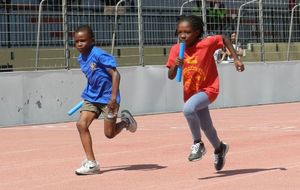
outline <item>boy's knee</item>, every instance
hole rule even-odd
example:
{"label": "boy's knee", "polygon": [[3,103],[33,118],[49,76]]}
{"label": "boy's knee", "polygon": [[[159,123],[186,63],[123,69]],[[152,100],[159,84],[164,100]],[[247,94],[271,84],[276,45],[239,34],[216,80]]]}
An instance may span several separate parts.
{"label": "boy's knee", "polygon": [[106,130],[105,132],[105,136],[109,139],[115,138],[113,137],[115,136],[114,133],[111,131],[107,132]]}
{"label": "boy's knee", "polygon": [[105,120],[104,123],[104,133],[107,138],[110,139],[114,138],[116,135],[116,126],[115,122],[113,122]]}
{"label": "boy's knee", "polygon": [[78,121],[76,124],[77,128],[79,132],[83,132],[83,131],[87,130],[87,127],[84,122],[82,122]]}

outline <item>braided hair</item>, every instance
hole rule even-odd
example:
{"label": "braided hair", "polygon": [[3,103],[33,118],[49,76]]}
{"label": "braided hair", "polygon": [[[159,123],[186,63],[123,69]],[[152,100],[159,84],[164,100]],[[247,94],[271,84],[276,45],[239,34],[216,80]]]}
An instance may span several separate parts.
{"label": "braided hair", "polygon": [[[191,24],[193,30],[195,31],[199,31],[199,35],[198,38],[201,38],[203,35],[204,31],[203,26],[204,28],[204,24],[201,17],[193,15],[187,15],[189,16],[182,15],[184,16],[180,16],[177,22],[177,28],[179,24],[183,22],[187,22]],[[178,34],[177,29],[176,30],[176,34]]]}

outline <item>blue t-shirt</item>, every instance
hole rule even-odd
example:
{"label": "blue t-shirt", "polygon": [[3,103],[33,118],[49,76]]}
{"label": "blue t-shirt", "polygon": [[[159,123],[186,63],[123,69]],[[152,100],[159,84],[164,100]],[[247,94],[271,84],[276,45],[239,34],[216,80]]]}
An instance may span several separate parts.
{"label": "blue t-shirt", "polygon": [[[93,103],[99,103],[106,104],[110,101],[111,97],[112,89],[112,79],[109,73],[108,74],[108,69],[112,69],[118,66],[113,56],[109,54],[103,50],[99,48],[94,46],[88,55],[84,55],[80,54],[78,57],[78,62],[80,65],[82,71],[85,75],[87,79],[87,84],[81,95],[83,99]],[[120,92],[118,92],[116,100],[119,105],[120,103]]]}

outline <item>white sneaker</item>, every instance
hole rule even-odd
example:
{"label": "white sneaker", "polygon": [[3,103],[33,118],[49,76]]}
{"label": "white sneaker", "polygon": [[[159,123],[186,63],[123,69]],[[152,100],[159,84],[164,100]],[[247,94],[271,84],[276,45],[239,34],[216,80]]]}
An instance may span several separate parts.
{"label": "white sneaker", "polygon": [[137,123],[131,114],[128,110],[123,110],[121,113],[121,120],[126,122],[127,124],[128,122],[128,127],[126,129],[133,133],[137,130]]}
{"label": "white sneaker", "polygon": [[86,159],[82,162],[80,169],[79,167],[75,172],[77,175],[86,175],[99,174],[100,172],[100,167],[98,162],[96,161],[90,161]]}

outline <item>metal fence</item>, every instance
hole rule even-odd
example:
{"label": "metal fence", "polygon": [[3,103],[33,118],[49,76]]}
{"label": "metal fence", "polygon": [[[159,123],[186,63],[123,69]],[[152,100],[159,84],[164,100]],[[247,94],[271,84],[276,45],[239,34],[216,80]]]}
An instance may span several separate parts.
{"label": "metal fence", "polygon": [[77,53],[73,46],[73,32],[80,24],[90,24],[95,33],[96,44],[109,52],[113,52],[121,66],[134,65],[164,64],[170,47],[177,39],[175,32],[176,22],[181,10],[184,15],[200,15],[205,23],[205,29],[206,35],[223,34],[229,37],[232,32],[237,32],[238,44],[245,50],[242,59],[246,62],[258,61],[299,60],[298,49],[300,45],[299,0],[216,0],[163,0],[69,0],[0,0],[0,70],[4,71],[19,70],[72,68],[78,67],[76,61]]}

